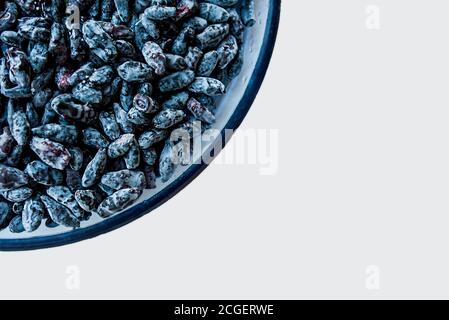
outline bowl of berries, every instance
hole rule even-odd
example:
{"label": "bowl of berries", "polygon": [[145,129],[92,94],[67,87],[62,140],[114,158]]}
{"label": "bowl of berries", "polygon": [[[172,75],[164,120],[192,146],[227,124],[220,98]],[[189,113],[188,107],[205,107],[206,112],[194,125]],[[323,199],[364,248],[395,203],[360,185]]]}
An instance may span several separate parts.
{"label": "bowl of berries", "polygon": [[27,250],[63,245],[93,237],[120,227],[152,211],[184,188],[203,171],[230,138],[224,134],[239,127],[255,98],[265,75],[274,48],[280,15],[280,0],[8,0],[0,5],[0,250]]}

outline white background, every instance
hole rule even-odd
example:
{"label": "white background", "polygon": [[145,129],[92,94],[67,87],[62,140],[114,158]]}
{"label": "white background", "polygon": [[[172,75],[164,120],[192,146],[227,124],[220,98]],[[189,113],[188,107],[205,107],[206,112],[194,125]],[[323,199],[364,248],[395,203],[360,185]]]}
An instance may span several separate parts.
{"label": "white background", "polygon": [[[152,299],[195,298],[448,298],[449,192],[449,45],[449,20],[446,0],[284,0],[278,43],[263,87],[241,129],[279,129],[279,171],[273,176],[262,176],[256,165],[213,165],[176,197],[149,215],[118,230],[91,240],[59,248],[31,252],[0,253],[0,298],[148,298]],[[373,7],[380,12],[380,30],[371,30],[369,22]]]}

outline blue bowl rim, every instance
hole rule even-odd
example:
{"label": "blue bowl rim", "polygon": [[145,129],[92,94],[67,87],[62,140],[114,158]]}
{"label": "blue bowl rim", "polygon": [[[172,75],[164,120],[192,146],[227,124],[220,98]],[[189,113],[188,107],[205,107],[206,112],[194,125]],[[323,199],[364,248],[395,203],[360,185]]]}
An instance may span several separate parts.
{"label": "blue bowl rim", "polygon": [[[155,195],[139,204],[117,215],[90,226],[55,235],[34,237],[21,239],[0,239],[0,251],[21,251],[48,248],[65,245],[92,238],[116,229],[133,221],[149,213],[173,197],[197,177],[206,168],[208,164],[203,163],[191,165],[184,173]],[[263,81],[267,71],[275,45],[279,25],[281,5],[281,0],[270,0],[270,6],[264,38],[260,54],[256,63],[255,69],[244,94],[236,109],[222,131],[223,136],[226,129],[236,129],[240,126],[254,101]]]}

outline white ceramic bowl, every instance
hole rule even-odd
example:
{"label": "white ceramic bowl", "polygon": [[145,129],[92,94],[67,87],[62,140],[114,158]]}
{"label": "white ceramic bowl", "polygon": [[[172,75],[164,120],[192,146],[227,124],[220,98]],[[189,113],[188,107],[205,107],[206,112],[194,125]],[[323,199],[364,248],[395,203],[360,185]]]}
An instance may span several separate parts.
{"label": "white ceramic bowl", "polygon": [[[280,0],[255,0],[257,22],[252,28],[248,28],[245,35],[244,52],[245,61],[242,72],[230,85],[226,95],[219,100],[216,114],[217,118],[214,128],[222,132],[226,129],[236,129],[243,120],[253,101],[260,87],[268,67],[276,38],[280,14]],[[207,165],[194,160],[194,164],[179,168],[170,181],[163,183],[159,181],[156,190],[146,191],[135,205],[107,219],[102,219],[97,216],[93,215],[90,220],[82,223],[80,229],[72,230],[64,227],[48,228],[43,225],[37,230],[31,233],[24,232],[17,234],[11,233],[6,229],[0,232],[0,250],[27,250],[62,245],[90,238],[117,228],[134,220],[150,212],[172,197],[202,172]],[[202,155],[210,150],[217,141],[202,146],[201,152],[193,155],[195,160],[201,159]]]}

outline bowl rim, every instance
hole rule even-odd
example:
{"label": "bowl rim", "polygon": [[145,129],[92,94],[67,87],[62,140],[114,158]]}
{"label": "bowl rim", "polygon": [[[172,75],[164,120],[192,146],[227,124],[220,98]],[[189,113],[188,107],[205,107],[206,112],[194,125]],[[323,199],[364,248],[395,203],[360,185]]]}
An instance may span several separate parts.
{"label": "bowl rim", "polygon": [[[65,245],[92,238],[114,230],[127,224],[149,213],[169,200],[183,189],[207,168],[208,164],[203,163],[199,164],[193,164],[182,174],[163,189],[150,198],[117,215],[90,226],[58,234],[46,236],[41,236],[19,239],[0,239],[0,251],[20,251],[50,248]],[[223,136],[226,129],[236,130],[240,126],[254,101],[259,90],[262,84],[270,62],[276,41],[279,25],[281,6],[281,0],[269,0],[269,9],[266,28],[264,33],[264,37],[259,56],[245,92],[237,107],[224,127],[221,133]]]}

